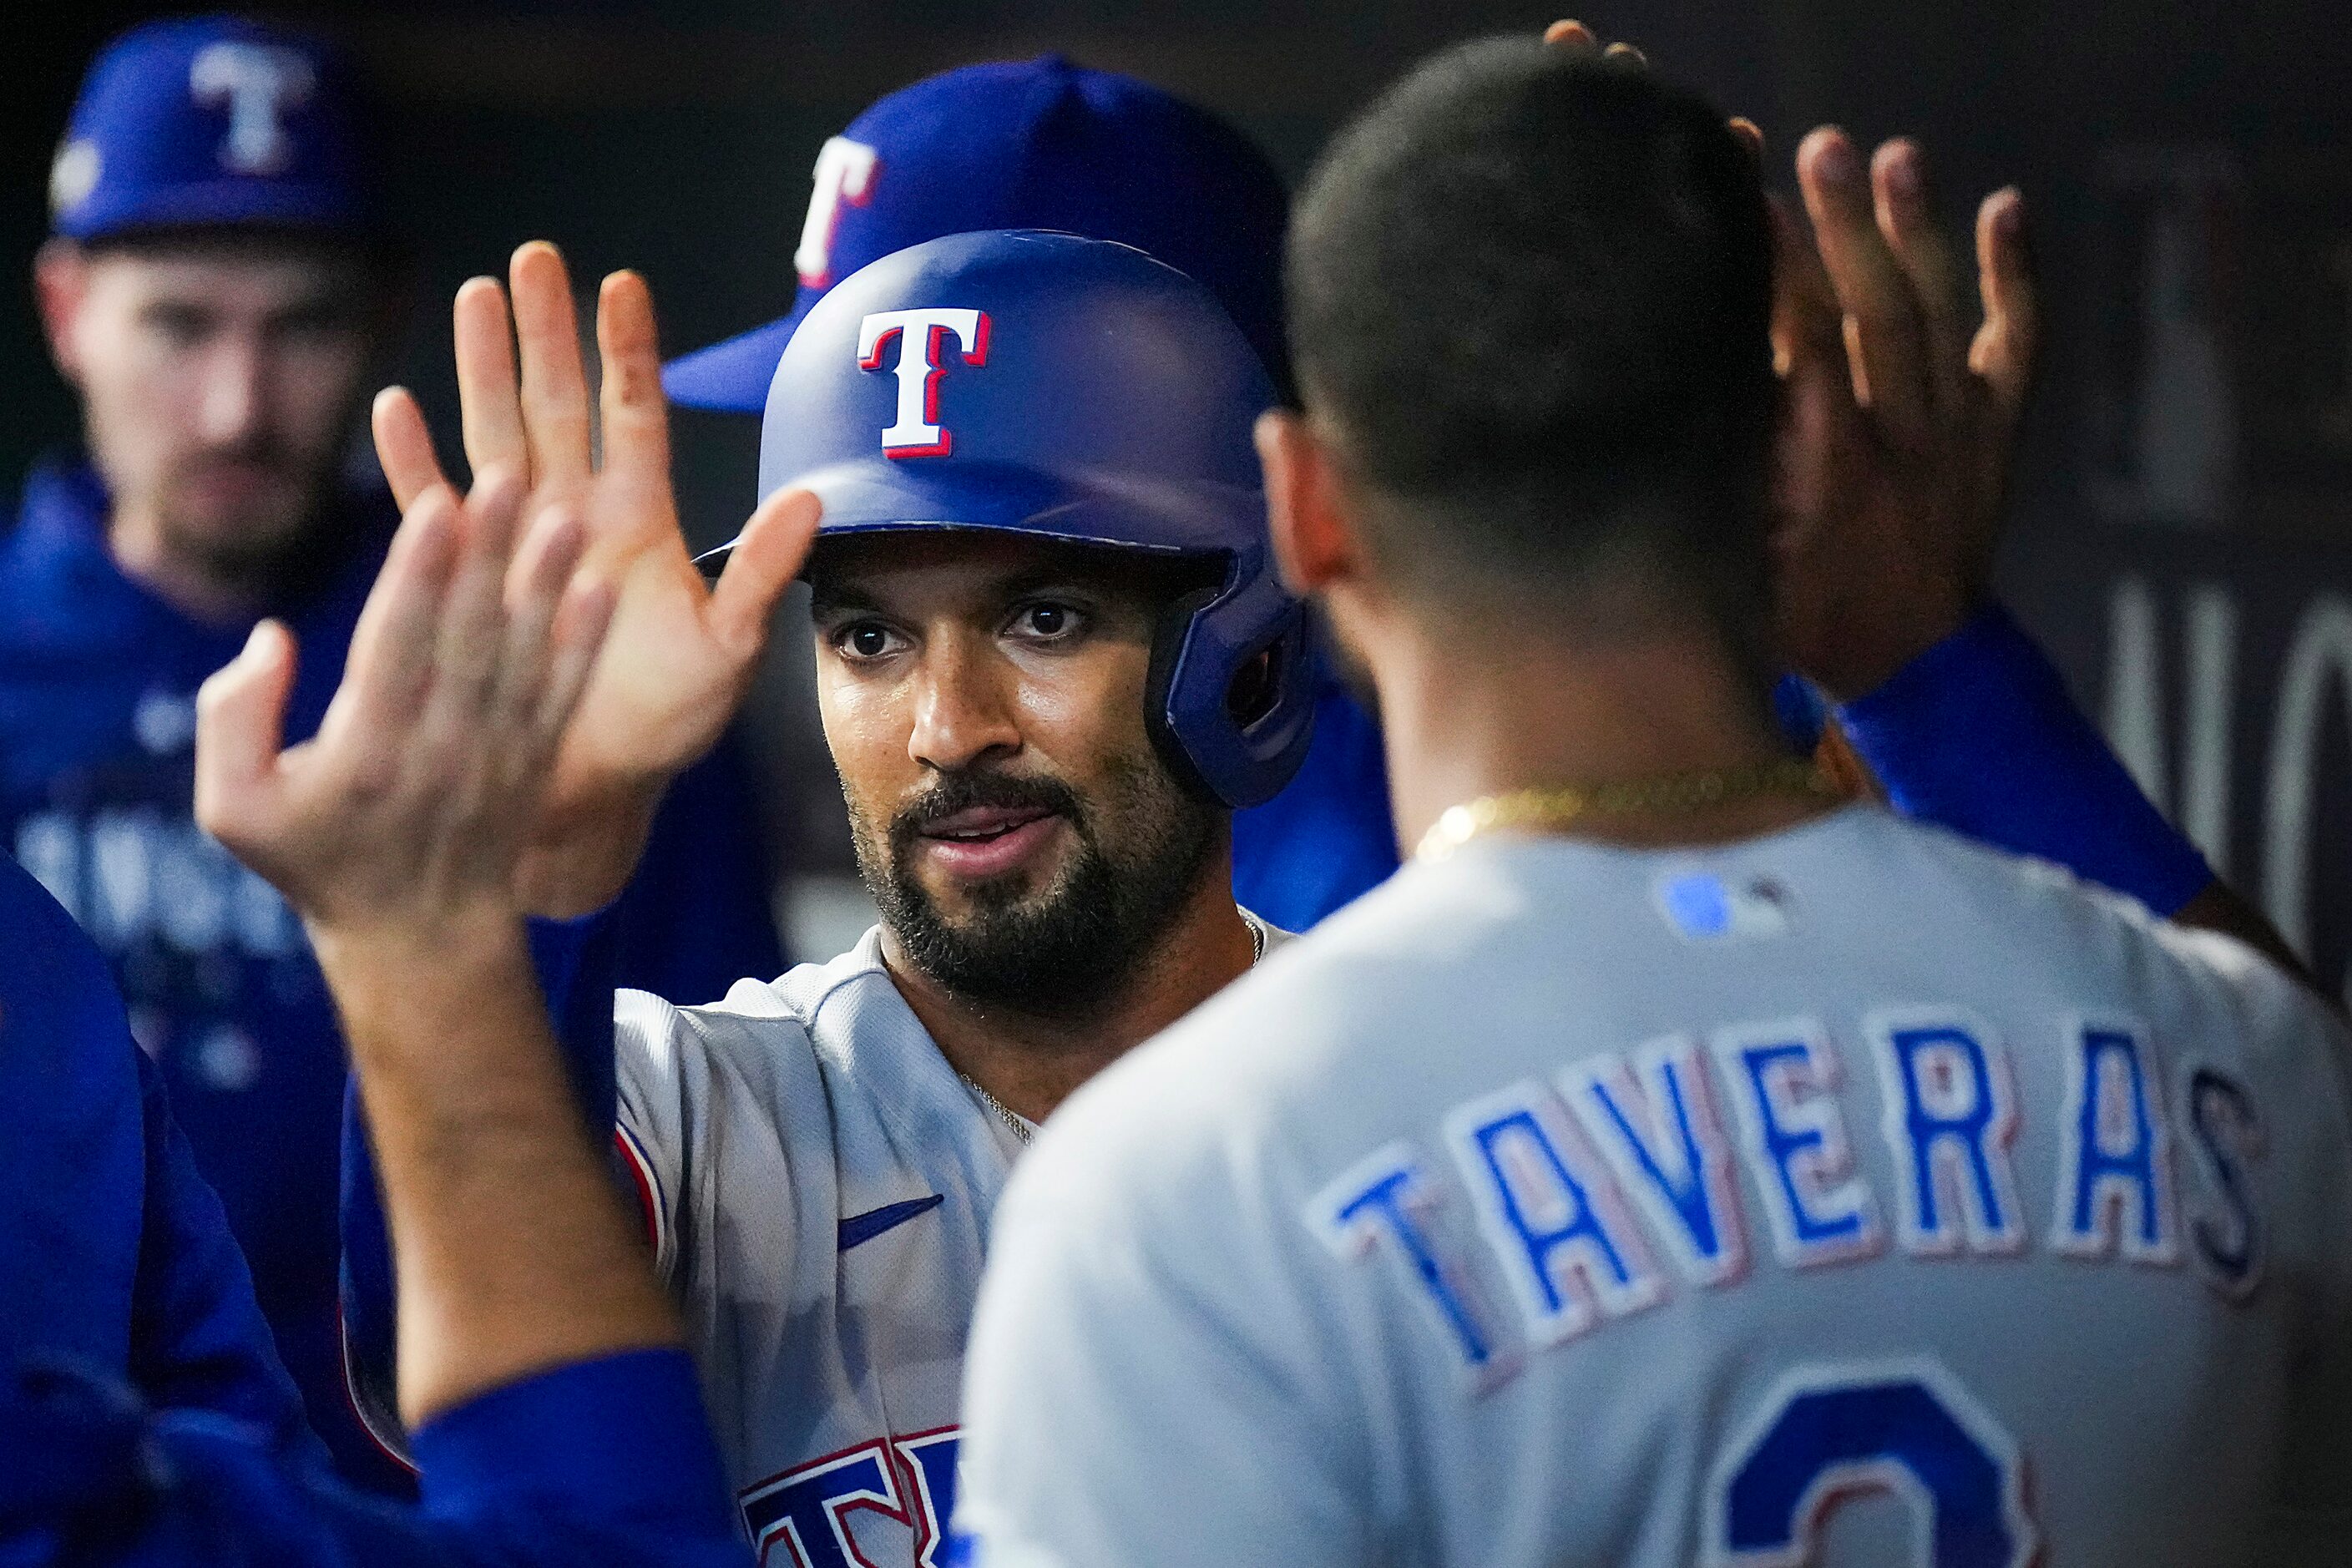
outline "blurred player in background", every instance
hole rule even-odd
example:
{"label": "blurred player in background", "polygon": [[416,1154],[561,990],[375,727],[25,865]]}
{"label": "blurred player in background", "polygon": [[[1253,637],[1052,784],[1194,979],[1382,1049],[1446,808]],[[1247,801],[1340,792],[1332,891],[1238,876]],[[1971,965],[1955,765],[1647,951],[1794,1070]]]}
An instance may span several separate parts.
{"label": "blurred player in background", "polygon": [[[821,148],[795,263],[800,286],[793,310],[782,319],[669,363],[662,379],[672,402],[688,407],[759,415],[791,333],[834,282],[900,248],[960,232],[1014,228],[1053,229],[1135,246],[1203,284],[1220,300],[1286,398],[1290,383],[1281,318],[1279,271],[1287,195],[1278,173],[1239,130],[1146,83],[1048,56],[1030,61],[974,64],[926,79],[879,100]],[[1302,930],[1388,876],[1397,865],[1377,725],[1327,664],[1318,671],[1314,742],[1295,780],[1272,800],[1234,816],[1234,890],[1237,900],[1284,929]]]}
{"label": "blurred player in background", "polygon": [[[1402,826],[1420,862],[1074,1096],[1007,1190],[973,1334],[962,1521],[983,1563],[1921,1564],[2338,1563],[2352,1515],[2343,1425],[2352,1410],[2352,1117],[2342,1027],[2296,981],[2239,942],[2158,923],[2141,905],[1827,793],[1779,741],[1766,700],[1776,647],[1803,641],[1772,567],[1822,547],[1906,557],[1906,537],[1818,539],[1896,496],[1920,530],[1986,522],[2031,341],[2011,195],[1979,215],[1986,322],[1971,344],[1913,149],[1880,155],[1878,239],[1843,226],[1868,180],[1843,136],[1809,137],[1799,167],[1833,284],[1790,233],[1776,313],[1771,221],[1752,159],[1706,106],[1619,62],[1499,40],[1443,54],[1389,93],[1327,153],[1298,212],[1289,279],[1305,411],[1260,423],[1278,547],[1380,687]],[[1855,267],[1916,312],[1866,308]],[[1874,657],[1865,620],[1843,644],[1857,665]]]}
{"label": "blurred player in background", "polygon": [[[415,1046],[465,1081],[456,1102],[423,1106],[372,1092],[392,1040],[362,1020],[353,1054],[378,1115],[387,1188],[401,1223],[402,1279],[424,1502],[408,1510],[338,1484],[276,1352],[217,1200],[197,1174],[95,944],[14,861],[0,858],[0,1090],[10,1108],[9,1137],[0,1141],[0,1561],[14,1565],[300,1563],[729,1565],[743,1561],[674,1314],[655,1286],[596,1150],[575,1116],[535,993],[510,998],[511,1010],[436,1017]],[[365,989],[373,963],[409,943],[465,938],[467,910],[512,896],[513,865],[466,827],[527,805],[603,626],[593,589],[563,605],[580,534],[559,525],[524,547],[512,612],[499,605],[520,490],[494,478],[466,509],[425,516],[397,552],[353,644],[350,700],[268,777],[229,780],[240,844],[299,892],[320,855],[371,872],[302,907],[318,951],[346,992]],[[497,701],[499,724],[470,729],[477,751],[430,742],[383,757],[368,708],[389,700],[422,713],[433,737],[436,713]],[[355,765],[369,771],[371,811],[324,821],[301,808]],[[491,1072],[470,1070],[481,1035],[533,1047]],[[404,987],[391,1016],[432,1005],[429,987]],[[518,1325],[505,1309],[519,1297],[545,1306],[546,1316]],[[214,746],[214,798],[238,750]],[[436,680],[401,678],[446,646]],[[247,820],[257,799],[274,808],[259,828]],[[513,1163],[517,1133],[528,1139],[528,1166]]]}
{"label": "blurred player in background", "polygon": [[[110,45],[90,68],[52,174],[55,236],[39,254],[35,282],[57,363],[82,402],[86,452],[32,473],[16,529],[0,541],[0,830],[18,858],[79,920],[114,963],[141,1042],[160,1067],[200,1168],[223,1196],[276,1335],[320,1430],[352,1473],[388,1485],[398,1479],[350,1418],[336,1342],[337,1149],[345,1068],[331,1003],[295,920],[278,895],[205,837],[190,817],[194,691],[266,613],[295,625],[310,652],[289,719],[298,736],[316,726],[396,516],[378,479],[347,475],[354,417],[398,326],[401,268],[380,225],[364,127],[346,64],[312,40],[226,17],[146,26]],[[727,750],[680,780],[639,880],[614,921],[622,973],[654,991],[694,998],[781,964],[739,766]]]}

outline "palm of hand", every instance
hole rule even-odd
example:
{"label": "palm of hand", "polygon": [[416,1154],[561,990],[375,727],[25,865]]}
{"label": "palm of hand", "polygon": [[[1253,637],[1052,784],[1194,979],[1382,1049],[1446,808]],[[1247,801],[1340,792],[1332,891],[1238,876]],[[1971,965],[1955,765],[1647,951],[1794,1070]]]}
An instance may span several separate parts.
{"label": "palm of hand", "polygon": [[[510,269],[513,310],[494,279],[475,279],[458,291],[453,320],[467,454],[477,473],[496,468],[529,476],[528,516],[559,512],[577,519],[587,541],[580,577],[610,584],[617,597],[603,651],[561,741],[531,837],[543,847],[577,833],[583,822],[639,820],[667,780],[709,750],[748,686],[774,601],[797,570],[817,521],[814,498],[791,490],[770,498],[746,524],[719,584],[710,587],[692,563],[678,521],[669,475],[667,421],[651,299],[641,278],[624,272],[607,278],[599,292],[596,333],[602,364],[600,463],[568,272],[554,247],[535,242],[518,250]],[[404,509],[448,488],[414,400],[396,388],[379,398],[374,416],[378,452]]]}
{"label": "palm of hand", "polygon": [[1874,690],[1918,654],[1960,626],[1987,592],[2016,421],[2030,376],[2035,311],[2013,190],[1990,197],[1979,211],[1977,242],[1983,320],[1971,339],[1961,321],[1957,266],[1927,208],[1916,148],[1897,141],[1881,148],[1866,182],[1842,132],[1824,129],[1808,137],[1798,156],[1809,224],[1777,211],[1780,285],[1774,332],[1789,405],[1780,485],[1776,608],[1784,654],[1841,700]]}

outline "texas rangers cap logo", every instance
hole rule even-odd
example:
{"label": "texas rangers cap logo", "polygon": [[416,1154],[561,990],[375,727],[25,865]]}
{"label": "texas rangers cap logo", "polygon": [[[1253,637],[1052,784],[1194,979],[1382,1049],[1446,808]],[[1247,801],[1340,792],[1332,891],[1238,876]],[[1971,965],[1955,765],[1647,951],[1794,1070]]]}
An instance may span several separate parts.
{"label": "texas rangers cap logo", "polygon": [[264,176],[282,172],[292,161],[295,147],[283,121],[286,112],[307,100],[317,84],[310,62],[295,49],[232,40],[213,43],[195,54],[190,68],[190,93],[199,104],[227,107],[230,126],[219,152],[221,165],[236,174]]}
{"label": "texas rangers cap logo", "polygon": [[991,329],[990,316],[977,310],[932,308],[873,312],[862,318],[857,342],[858,365],[866,372],[881,369],[887,346],[895,340],[900,344],[895,367],[898,381],[895,421],[881,432],[881,451],[891,458],[946,456],[952,452],[953,434],[940,424],[940,385],[948,367],[948,341],[954,339],[961,364],[976,368],[987,363]]}

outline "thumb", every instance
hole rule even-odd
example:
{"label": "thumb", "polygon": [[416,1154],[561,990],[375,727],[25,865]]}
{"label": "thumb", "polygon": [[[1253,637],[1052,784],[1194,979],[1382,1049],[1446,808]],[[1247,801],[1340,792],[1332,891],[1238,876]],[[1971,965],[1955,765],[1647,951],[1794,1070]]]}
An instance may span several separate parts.
{"label": "thumb", "polygon": [[706,623],[713,638],[740,667],[748,666],[763,647],[772,612],[780,596],[805,562],[823,510],[815,495],[804,489],[785,489],[770,496],[746,523],[714,589],[706,614]]}
{"label": "thumb", "polygon": [[202,828],[241,857],[276,816],[285,710],[295,669],[296,651],[292,635],[275,619],[259,622],[236,658],[206,679],[196,697],[194,816]]}

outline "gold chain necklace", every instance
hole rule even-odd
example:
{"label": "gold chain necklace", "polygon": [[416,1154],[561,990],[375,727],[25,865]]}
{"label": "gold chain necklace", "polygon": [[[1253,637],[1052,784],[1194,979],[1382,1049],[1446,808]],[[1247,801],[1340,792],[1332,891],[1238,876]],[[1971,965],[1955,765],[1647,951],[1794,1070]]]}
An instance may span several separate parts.
{"label": "gold chain necklace", "polygon": [[[970,1075],[958,1068],[958,1076],[1007,1127],[1018,1142],[1025,1146],[1034,1137],[1034,1128],[1007,1106]],[[1264,958],[1267,941],[1265,928],[1254,917],[1247,920],[1254,944],[1253,966]]]}
{"label": "gold chain necklace", "polygon": [[1772,795],[1838,798],[1841,793],[1811,761],[1790,759],[1608,784],[1528,789],[1481,797],[1446,809],[1423,837],[1414,851],[1417,860],[1440,860],[1478,836],[1496,830],[1533,826],[1555,829],[1592,818],[1643,814],[1685,815],[1720,805]]}

